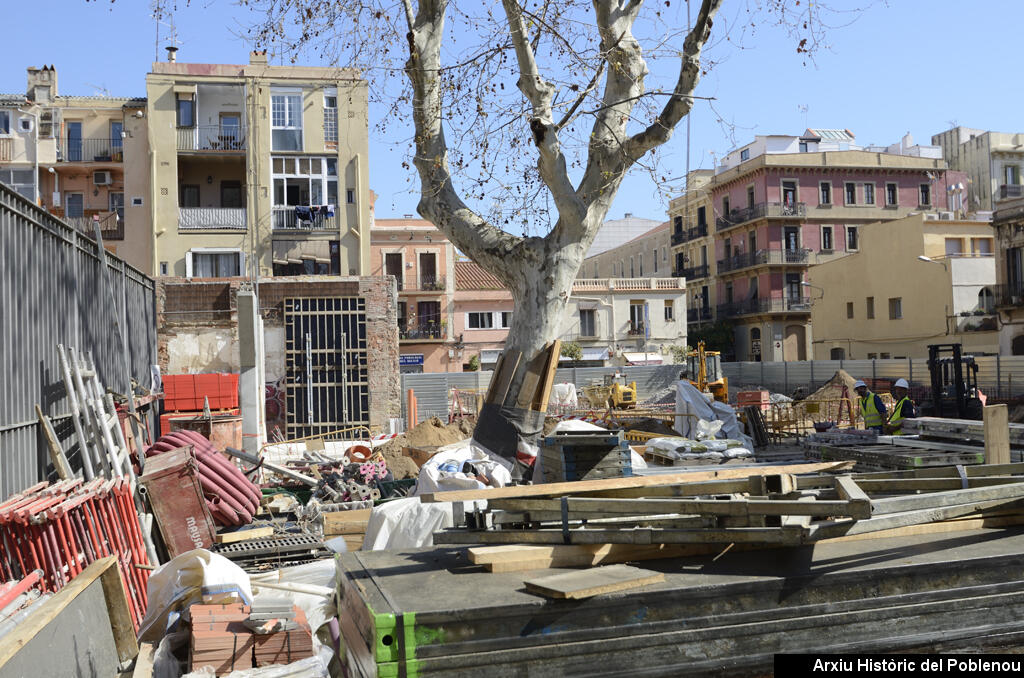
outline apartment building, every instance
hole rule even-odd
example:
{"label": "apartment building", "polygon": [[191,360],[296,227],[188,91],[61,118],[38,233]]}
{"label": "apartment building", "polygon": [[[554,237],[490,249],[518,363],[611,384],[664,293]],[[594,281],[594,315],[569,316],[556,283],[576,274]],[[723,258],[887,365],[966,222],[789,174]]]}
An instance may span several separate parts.
{"label": "apartment building", "polygon": [[688,190],[682,195],[670,201],[668,213],[672,224],[670,239],[673,261],[673,276],[687,279],[687,287],[691,290],[686,316],[688,326],[692,328],[711,323],[714,317],[713,307],[716,302],[716,286],[711,283],[717,272],[714,250],[714,228],[709,228],[708,216],[713,213],[711,194],[706,188],[714,174],[713,170],[693,170],[688,174],[686,183]]}
{"label": "apartment building", "polygon": [[471,360],[475,356],[481,369],[493,369],[504,346],[511,323],[514,305],[511,293],[497,278],[474,262],[468,260],[455,262],[455,295],[452,327],[456,342],[455,351],[463,357],[461,361],[467,370]]}
{"label": "apartment building", "polygon": [[[865,224],[902,218],[913,212],[932,211],[950,220],[949,187],[966,181],[965,173],[949,171],[938,147],[916,146],[908,135],[895,145],[883,147],[857,145],[854,135],[846,129],[808,129],[801,136],[763,135],[727,154],[704,185],[691,191],[704,191],[710,198],[710,215],[705,201],[705,220],[711,233],[713,218],[715,273],[708,283],[717,287],[714,320],[733,323],[736,359],[779,361],[807,359],[812,353],[811,299],[804,284],[809,267],[860,250],[859,229]],[[685,242],[674,249],[685,256]]]}
{"label": "apartment building", "polygon": [[929,343],[960,343],[971,353],[995,353],[999,351],[999,334],[995,312],[996,259],[993,253],[994,230],[988,220],[938,220],[934,214],[919,213],[902,219],[865,225],[860,228],[859,251],[812,267],[807,273],[814,338],[814,359],[822,360],[888,358],[927,358]]}
{"label": "apartment building", "polygon": [[1001,355],[1024,355],[1024,195],[998,200],[992,221],[995,232],[996,256],[996,276],[995,305],[1000,328],[999,343]]}
{"label": "apartment building", "polygon": [[155,274],[191,278],[244,276],[363,275],[370,269],[370,206],[367,170],[368,141],[366,84],[352,69],[269,65],[265,52],[253,52],[247,65],[178,63],[174,48],[168,48],[168,61],[156,63],[146,79],[148,132],[151,157],[152,270]]}
{"label": "apartment building", "polygon": [[455,249],[449,240],[428,221],[407,215],[400,219],[374,219],[371,229],[370,276],[392,276],[396,281],[398,296],[399,365],[402,372],[435,372],[462,371],[462,360],[455,355],[452,321],[455,298]]}
{"label": "apartment building", "polygon": [[673,277],[670,255],[670,222],[664,222],[638,236],[598,254],[585,258],[577,277],[595,278],[610,277]]}
{"label": "apartment building", "polygon": [[144,118],[145,100],[138,98],[66,95],[59,92],[57,71],[54,66],[28,67],[26,94],[0,94],[0,180],[78,229],[90,235],[94,233],[93,221],[98,219],[105,244],[135,267],[147,270],[147,252],[134,246],[147,240],[137,236],[130,244],[126,235],[143,236],[149,228],[144,211],[126,202],[126,194],[133,201],[144,201],[148,188],[147,154],[148,150]]}
{"label": "apartment building", "polygon": [[1021,177],[1024,166],[1024,133],[1002,133],[959,126],[932,136],[932,144],[939,146],[949,167],[966,173],[968,178],[966,184],[955,186],[954,195],[962,198],[966,211],[995,210],[1000,200],[1024,196],[1024,189]]}

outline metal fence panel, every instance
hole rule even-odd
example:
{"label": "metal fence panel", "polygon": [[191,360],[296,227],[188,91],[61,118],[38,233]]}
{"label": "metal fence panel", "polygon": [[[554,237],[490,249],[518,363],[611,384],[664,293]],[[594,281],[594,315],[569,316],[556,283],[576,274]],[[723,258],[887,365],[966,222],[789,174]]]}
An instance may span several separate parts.
{"label": "metal fence panel", "polygon": [[[488,388],[493,371],[478,371],[458,373],[411,373],[402,375],[402,407],[407,429],[435,415],[443,421],[447,421],[450,405],[450,392],[451,388],[483,390]],[[412,389],[417,399],[417,422],[408,423],[407,400],[405,396],[408,389]]]}
{"label": "metal fence panel", "polygon": [[47,477],[49,458],[33,407],[37,404],[50,416],[73,468],[79,466],[56,347],[59,342],[93,356],[102,384],[118,392],[128,393],[115,318],[126,328],[131,376],[147,386],[151,367],[156,361],[154,282],[116,257],[107,254],[108,269],[114,289],[114,305],[103,280],[96,243],[0,183],[0,299],[0,436],[0,496],[6,496]]}

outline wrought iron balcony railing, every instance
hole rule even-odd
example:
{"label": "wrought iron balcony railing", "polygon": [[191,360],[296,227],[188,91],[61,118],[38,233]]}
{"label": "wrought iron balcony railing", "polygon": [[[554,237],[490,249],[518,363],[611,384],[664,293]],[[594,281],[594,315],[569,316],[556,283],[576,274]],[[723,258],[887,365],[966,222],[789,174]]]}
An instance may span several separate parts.
{"label": "wrought iron balcony railing", "polygon": [[124,148],[123,149],[124,139],[120,137],[110,138],[85,138],[63,137],[58,142],[58,162],[123,162]]}
{"label": "wrought iron balcony railing", "polygon": [[784,249],[764,249],[751,253],[741,253],[729,258],[718,260],[718,272],[723,273],[760,265],[783,265],[804,264],[808,263],[811,250],[807,249],[798,249],[794,250]]}
{"label": "wrought iron balcony railing", "polygon": [[176,131],[177,135],[177,150],[182,151],[244,152],[246,148],[246,130],[244,126],[222,125],[199,125],[191,127],[178,127]]}
{"label": "wrought iron balcony railing", "polygon": [[801,202],[797,203],[759,203],[746,208],[730,210],[729,214],[716,218],[716,229],[720,231],[761,218],[801,218],[806,216],[806,204]]}

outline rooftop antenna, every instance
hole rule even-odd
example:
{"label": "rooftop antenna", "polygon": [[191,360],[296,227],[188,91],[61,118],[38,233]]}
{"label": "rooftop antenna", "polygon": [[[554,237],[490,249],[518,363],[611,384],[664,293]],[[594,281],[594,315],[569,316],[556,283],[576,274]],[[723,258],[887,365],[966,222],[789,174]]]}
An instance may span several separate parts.
{"label": "rooftop antenna", "polygon": [[[183,43],[177,39],[177,35],[173,12],[165,8],[165,0],[153,0],[151,4],[151,16],[154,20],[156,33],[154,47],[154,62],[159,61],[160,35],[160,29],[161,25],[169,28],[168,46],[175,47]],[[162,21],[166,17],[168,21]]]}
{"label": "rooftop antenna", "polygon": [[97,94],[104,97],[111,97],[109,89],[104,86],[102,86],[86,82],[85,84],[90,87],[94,88]]}

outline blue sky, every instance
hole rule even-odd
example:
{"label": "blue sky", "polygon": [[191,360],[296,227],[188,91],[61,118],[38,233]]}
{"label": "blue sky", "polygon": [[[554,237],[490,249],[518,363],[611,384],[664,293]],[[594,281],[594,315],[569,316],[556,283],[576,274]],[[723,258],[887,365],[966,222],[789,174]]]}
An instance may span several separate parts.
{"label": "blue sky", "polygon": [[[719,124],[708,103],[699,103],[691,120],[691,168],[711,167],[713,153],[718,156],[758,134],[798,134],[807,126],[849,128],[861,143],[890,144],[909,131],[918,143],[928,143],[931,135],[948,128],[950,120],[971,127],[1009,132],[1024,131],[1024,97],[1016,58],[1024,9],[1020,0],[893,0],[876,2],[828,35],[829,48],[817,54],[815,64],[803,65],[792,38],[777,30],[763,29],[740,50],[729,44],[715,44],[711,54],[720,61],[698,88],[698,96],[714,97],[714,110],[730,124]],[[154,57],[155,23],[150,17],[149,0],[34,0],[31,11],[5,13],[4,39],[0,44],[0,92],[17,93],[24,91],[26,66],[56,65],[62,94],[94,94],[104,90],[114,96],[144,96],[144,78]],[[250,45],[237,35],[252,19],[248,11],[227,0],[179,0],[175,19],[180,45],[179,60],[216,63],[246,63]],[[410,173],[401,169],[402,151],[371,132],[370,187],[379,194],[377,216],[390,217],[415,212],[416,197],[410,190]],[[626,180],[608,216],[615,219],[627,212],[652,219],[665,219],[667,205],[649,176],[638,171]],[[684,122],[663,152],[666,174],[683,175],[686,141]],[[716,29],[742,16],[739,3],[727,0]],[[839,0],[829,3],[836,7],[868,4]],[[682,12],[683,0],[675,0],[672,12]],[[371,107],[371,124],[382,114]],[[161,40],[158,57],[163,59],[165,40]]]}

